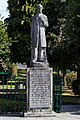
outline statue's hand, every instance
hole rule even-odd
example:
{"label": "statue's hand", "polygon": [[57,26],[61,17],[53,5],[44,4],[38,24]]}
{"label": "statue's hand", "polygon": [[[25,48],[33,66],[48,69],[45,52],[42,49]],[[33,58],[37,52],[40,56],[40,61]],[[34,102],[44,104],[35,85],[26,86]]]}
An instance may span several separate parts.
{"label": "statue's hand", "polygon": [[42,14],[39,14],[39,18],[43,21],[43,19]]}

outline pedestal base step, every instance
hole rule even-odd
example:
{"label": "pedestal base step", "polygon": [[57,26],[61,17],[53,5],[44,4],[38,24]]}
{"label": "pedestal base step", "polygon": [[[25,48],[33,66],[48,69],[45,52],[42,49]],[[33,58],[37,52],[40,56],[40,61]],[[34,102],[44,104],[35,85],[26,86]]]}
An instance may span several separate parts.
{"label": "pedestal base step", "polygon": [[53,111],[51,112],[32,112],[24,113],[24,117],[56,117],[56,113]]}

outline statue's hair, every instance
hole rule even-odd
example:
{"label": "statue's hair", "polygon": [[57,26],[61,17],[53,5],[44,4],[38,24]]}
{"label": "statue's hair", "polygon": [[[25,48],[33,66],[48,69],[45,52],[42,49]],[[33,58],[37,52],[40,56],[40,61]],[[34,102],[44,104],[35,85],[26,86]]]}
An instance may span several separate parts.
{"label": "statue's hair", "polygon": [[36,6],[43,9],[43,6],[40,4],[39,4]]}

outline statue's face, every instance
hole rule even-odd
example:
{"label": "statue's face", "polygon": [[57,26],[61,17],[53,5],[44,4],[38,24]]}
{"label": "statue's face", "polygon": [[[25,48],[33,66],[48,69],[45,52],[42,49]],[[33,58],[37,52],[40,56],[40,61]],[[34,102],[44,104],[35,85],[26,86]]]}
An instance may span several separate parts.
{"label": "statue's face", "polygon": [[38,13],[42,13],[43,7],[42,5],[38,5],[37,10]]}

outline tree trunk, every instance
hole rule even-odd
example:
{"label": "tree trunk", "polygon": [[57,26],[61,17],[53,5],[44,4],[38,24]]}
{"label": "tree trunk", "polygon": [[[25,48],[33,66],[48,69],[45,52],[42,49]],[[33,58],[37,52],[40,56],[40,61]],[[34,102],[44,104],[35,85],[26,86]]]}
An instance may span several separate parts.
{"label": "tree trunk", "polygon": [[80,80],[80,69],[77,69],[77,80]]}
{"label": "tree trunk", "polygon": [[66,70],[63,70],[63,86],[67,86],[66,77]]}

